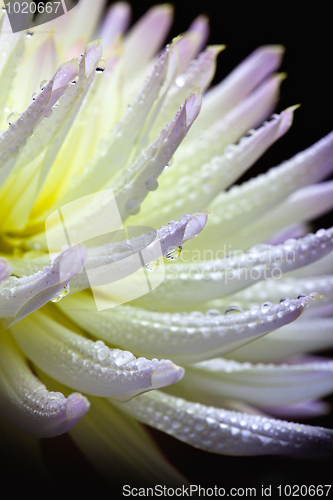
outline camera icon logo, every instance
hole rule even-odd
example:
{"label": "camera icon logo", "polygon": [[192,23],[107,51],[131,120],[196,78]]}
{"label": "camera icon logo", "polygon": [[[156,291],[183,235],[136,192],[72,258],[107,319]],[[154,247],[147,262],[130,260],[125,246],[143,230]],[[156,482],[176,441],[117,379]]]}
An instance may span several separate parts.
{"label": "camera icon logo", "polygon": [[[143,226],[123,226],[120,214],[113,191],[109,188],[99,192],[82,197],[63,206],[49,215],[45,223],[45,231],[48,249],[51,257],[57,255],[66,248],[82,243],[87,247],[88,253],[84,268],[75,278],[82,288],[91,288],[98,312],[131,301],[149,293],[162,283],[165,273],[161,246],[156,229]],[[152,267],[151,262],[155,262],[155,268]],[[148,272],[154,269],[156,272]]]}

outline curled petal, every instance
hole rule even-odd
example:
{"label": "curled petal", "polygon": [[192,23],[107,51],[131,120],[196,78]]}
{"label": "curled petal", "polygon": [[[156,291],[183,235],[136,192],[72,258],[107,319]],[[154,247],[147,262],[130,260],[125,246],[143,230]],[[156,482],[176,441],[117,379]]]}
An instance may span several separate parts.
{"label": "curled petal", "polygon": [[333,448],[333,431],[319,427],[315,427],[287,422],[264,417],[228,411],[191,402],[165,394],[159,391],[154,391],[154,393],[142,395],[125,404],[122,408],[134,416],[140,421],[156,428],[191,445],[204,450],[220,454],[246,456],[257,455],[289,455],[303,457],[328,456],[332,454]]}
{"label": "curled petal", "polygon": [[49,300],[59,293],[75,274],[79,272],[84,263],[85,255],[85,250],[83,246],[78,245],[67,250],[57,257],[52,266],[47,267],[33,275],[19,278],[14,277],[7,280],[0,285],[0,305],[1,317],[6,318],[10,318],[7,322],[9,327],[46,304]]}
{"label": "curled petal", "polygon": [[109,343],[129,348],[138,354],[145,353],[151,356],[166,356],[181,364],[187,364],[210,358],[227,353],[252,340],[295,320],[301,313],[304,308],[313,298],[304,297],[290,301],[286,307],[283,303],[269,307],[255,307],[247,311],[230,311],[234,314],[222,314],[215,310],[210,312],[205,315],[200,312],[176,314],[153,312],[126,306],[119,306],[113,310],[97,312],[91,298],[83,296],[69,297],[64,305],[58,304],[66,315],[95,336],[104,340]]}
{"label": "curled petal", "polygon": [[94,342],[72,331],[45,314],[39,313],[12,327],[11,330],[16,341],[23,351],[40,369],[53,378],[66,385],[88,394],[103,396],[109,396],[128,399],[143,392],[175,383],[183,376],[184,371],[169,360],[148,360],[144,358],[135,358],[130,352],[117,349],[110,349],[101,341]]}
{"label": "curled petal", "polygon": [[49,392],[46,388],[31,371],[26,361],[9,334],[2,332],[0,339],[1,346],[0,351],[0,389],[1,415],[21,430],[37,437],[53,437],[64,433],[74,426],[89,409],[89,401],[79,393],[73,393],[67,399],[61,392]]}

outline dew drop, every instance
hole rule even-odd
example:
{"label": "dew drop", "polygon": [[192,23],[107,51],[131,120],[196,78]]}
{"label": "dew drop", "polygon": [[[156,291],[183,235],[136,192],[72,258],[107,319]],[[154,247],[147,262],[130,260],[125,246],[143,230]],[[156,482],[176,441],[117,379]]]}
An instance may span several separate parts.
{"label": "dew drop", "polygon": [[175,81],[176,85],[181,88],[182,87],[185,85],[185,78],[181,75],[177,77]]}
{"label": "dew drop", "polygon": [[31,97],[33,101],[37,98],[39,94],[36,92],[34,92]]}
{"label": "dew drop", "polygon": [[274,305],[270,302],[266,302],[262,304],[260,310],[261,308],[261,312],[264,313],[268,312],[273,306]]}
{"label": "dew drop", "polygon": [[170,167],[171,167],[174,162],[174,158],[172,157],[171,157],[167,164],[165,166],[166,169]]}
{"label": "dew drop", "polygon": [[30,29],[27,30],[26,34],[26,38],[31,38],[34,34],[34,30],[30,28]]}
{"label": "dew drop", "polygon": [[221,314],[219,310],[215,309],[211,309],[206,312],[206,316],[213,317],[220,316]]}
{"label": "dew drop", "polygon": [[243,312],[243,309],[241,307],[234,305],[227,308],[224,313],[226,315],[239,313]]}
{"label": "dew drop", "polygon": [[40,89],[43,90],[44,90],[44,89],[47,85],[49,82],[50,81],[46,79],[44,80],[40,83]]}
{"label": "dew drop", "polygon": [[155,178],[151,178],[147,180],[146,179],[145,186],[148,191],[155,191],[158,187],[158,182]]}
{"label": "dew drop", "polygon": [[169,260],[176,260],[181,256],[182,250],[182,246],[177,246],[179,247],[170,247],[170,250],[165,254],[165,258]]}
{"label": "dew drop", "polygon": [[6,8],[4,7],[1,8],[2,12],[6,12]]}
{"label": "dew drop", "polygon": [[106,67],[106,63],[102,58],[99,62],[99,63],[96,69],[96,72],[100,72],[100,73],[105,71]]}
{"label": "dew drop", "polygon": [[62,290],[55,295],[55,296],[50,299],[51,302],[58,302],[64,297],[69,294],[70,290],[70,286],[68,284],[64,286]]}
{"label": "dew drop", "polygon": [[16,121],[20,116],[21,114],[15,111],[15,112],[10,113],[7,118],[7,120],[8,126],[12,125],[12,123]]}
{"label": "dew drop", "polygon": [[71,82],[71,84],[75,85],[79,80],[79,76],[76,76]]}
{"label": "dew drop", "polygon": [[304,294],[300,294],[297,298],[297,299],[304,298],[307,296]]}
{"label": "dew drop", "polygon": [[289,300],[288,297],[283,297],[280,299],[280,303],[282,303]]}
{"label": "dew drop", "polygon": [[135,215],[139,213],[140,209],[140,205],[139,201],[133,198],[133,199],[128,200],[126,204],[126,208],[127,212],[131,215]]}
{"label": "dew drop", "polygon": [[159,266],[159,259],[154,259],[154,260],[146,264],[146,269],[151,272],[155,271]]}

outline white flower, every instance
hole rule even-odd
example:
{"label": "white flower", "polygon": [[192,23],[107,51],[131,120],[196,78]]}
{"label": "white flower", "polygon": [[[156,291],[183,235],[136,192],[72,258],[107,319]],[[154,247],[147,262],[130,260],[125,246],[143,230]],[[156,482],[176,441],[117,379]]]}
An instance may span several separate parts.
{"label": "white flower", "polygon": [[[97,1],[92,17],[89,0],[81,0],[77,9],[53,22],[54,31],[36,28],[34,37],[10,33],[7,16],[2,12],[0,42],[3,51],[0,68],[0,96],[2,115],[0,190],[1,216],[0,231],[0,314],[3,319],[0,335],[0,414],[20,430],[38,437],[51,437],[67,432],[95,467],[107,477],[115,473],[120,481],[128,474],[150,484],[163,479],[169,485],[184,481],[155,447],[136,420],[148,424],[200,449],[228,455],[289,454],[293,456],[324,456],[332,452],[332,431],[273,419],[299,412],[305,416],[324,410],[318,399],[333,391],[333,362],[304,354],[332,346],[333,228],[307,235],[307,222],[332,208],[333,182],[320,182],[332,172],[333,133],[272,170],[238,186],[230,187],[291,125],[295,106],[272,116],[283,76],[275,74],[284,52],[281,46],[264,46],[254,52],[220,84],[208,91],[222,45],[202,49],[207,37],[207,20],[200,16],[185,34],[157,54],[171,24],[171,8],[167,5],[155,7],[121,40],[129,20],[129,7],[124,2],[112,6],[99,32],[101,40],[89,42],[104,1]],[[114,306],[98,311],[86,277],[81,270],[114,264],[117,254],[140,253],[147,245],[148,235],[86,249],[80,243],[63,251],[64,222],[70,243],[89,240],[88,226],[104,220],[106,209],[88,196],[105,191],[107,204],[111,187],[122,222],[129,218],[128,225],[161,227],[157,232],[160,244],[153,257],[181,258],[175,263],[166,261],[164,280],[148,294],[134,293],[142,284],[135,276],[123,285],[116,282],[103,298]],[[80,18],[91,16],[91,33],[80,33]],[[89,43],[80,59],[65,61],[81,52],[82,39]],[[156,262],[147,268],[159,275]],[[206,92],[201,110],[201,94]]]}

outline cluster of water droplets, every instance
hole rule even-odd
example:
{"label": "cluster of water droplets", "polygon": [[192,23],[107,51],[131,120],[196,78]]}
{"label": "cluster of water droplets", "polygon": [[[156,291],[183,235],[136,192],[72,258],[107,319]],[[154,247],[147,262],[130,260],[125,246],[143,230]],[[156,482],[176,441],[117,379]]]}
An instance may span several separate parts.
{"label": "cluster of water droplets", "polygon": [[[179,259],[181,255],[182,251],[182,246],[180,245],[177,247],[170,248],[164,256],[167,260],[169,260],[174,261]],[[147,270],[152,272],[156,270],[159,266],[160,262],[159,259],[154,259],[154,260],[146,264],[146,268]]]}

